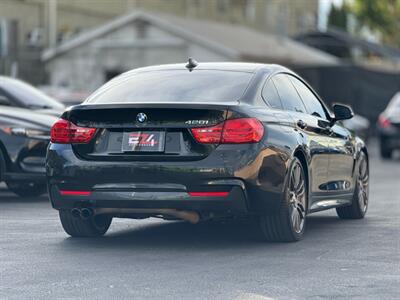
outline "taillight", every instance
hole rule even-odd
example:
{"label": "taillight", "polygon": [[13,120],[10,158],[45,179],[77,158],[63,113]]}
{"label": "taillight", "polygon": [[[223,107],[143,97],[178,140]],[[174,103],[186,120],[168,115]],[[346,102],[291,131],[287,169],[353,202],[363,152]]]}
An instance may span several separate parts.
{"label": "taillight", "polygon": [[89,191],[84,191],[68,190],[60,190],[60,195],[65,196],[90,196],[91,194],[91,192]]}
{"label": "taillight", "polygon": [[188,192],[188,194],[192,197],[225,197],[229,195],[229,192]]}
{"label": "taillight", "polygon": [[381,115],[378,119],[378,125],[382,128],[387,128],[391,126],[391,124],[390,120],[389,120],[386,118],[382,116]]}
{"label": "taillight", "polygon": [[211,127],[193,128],[191,130],[192,133],[197,142],[205,144],[228,144],[251,143],[255,143],[260,141],[263,136],[264,132],[264,128],[261,122],[254,118],[240,118],[238,119],[233,119],[224,121],[224,122]]}
{"label": "taillight", "polygon": [[97,129],[93,128],[81,127],[77,126],[71,122],[63,119],[60,119],[54,123],[50,131],[50,139],[52,143],[70,144],[75,143],[88,143],[93,137]]}
{"label": "taillight", "polygon": [[196,141],[200,143],[209,144],[216,144],[220,143],[223,127],[223,123],[221,123],[211,127],[196,128],[192,128],[191,131]]}

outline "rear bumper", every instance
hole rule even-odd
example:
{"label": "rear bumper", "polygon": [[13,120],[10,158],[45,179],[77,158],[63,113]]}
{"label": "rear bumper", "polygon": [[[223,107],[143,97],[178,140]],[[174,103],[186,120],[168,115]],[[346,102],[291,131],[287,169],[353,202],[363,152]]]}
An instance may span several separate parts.
{"label": "rear bumper", "polygon": [[236,186],[230,187],[227,196],[190,196],[188,192],[184,191],[169,191],[165,190],[161,191],[141,189],[121,190],[92,190],[89,195],[63,195],[57,187],[53,186],[50,190],[50,197],[54,208],[59,209],[67,209],[87,207],[96,208],[135,208],[158,209],[169,209],[186,210],[202,212],[222,212],[234,215],[248,213],[247,200],[245,192],[241,186]]}
{"label": "rear bumper", "polygon": [[383,143],[385,147],[392,149],[400,149],[400,132],[396,134],[393,134],[381,133],[380,136],[381,143]]}
{"label": "rear bumper", "polygon": [[[74,152],[70,145],[50,144],[48,151],[46,163],[46,170],[51,203],[55,209],[71,209],[77,207],[108,208],[134,208],[173,209],[203,212],[224,212],[228,214],[242,214],[272,211],[279,207],[286,171],[286,162],[283,155],[278,155],[273,149],[267,148],[263,144],[224,145],[219,147],[204,159],[195,161],[92,161],[79,158]],[[225,197],[217,196],[192,196],[189,192],[229,192]],[[88,195],[62,195],[60,191],[87,191]]]}

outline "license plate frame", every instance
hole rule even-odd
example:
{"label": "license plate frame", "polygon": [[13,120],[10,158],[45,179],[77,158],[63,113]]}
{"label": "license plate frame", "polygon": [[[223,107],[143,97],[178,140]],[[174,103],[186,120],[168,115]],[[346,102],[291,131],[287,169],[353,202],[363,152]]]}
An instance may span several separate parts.
{"label": "license plate frame", "polygon": [[122,144],[121,148],[122,152],[133,152],[137,153],[144,152],[158,152],[156,153],[164,152],[165,148],[165,131],[131,131],[129,132],[123,132]]}

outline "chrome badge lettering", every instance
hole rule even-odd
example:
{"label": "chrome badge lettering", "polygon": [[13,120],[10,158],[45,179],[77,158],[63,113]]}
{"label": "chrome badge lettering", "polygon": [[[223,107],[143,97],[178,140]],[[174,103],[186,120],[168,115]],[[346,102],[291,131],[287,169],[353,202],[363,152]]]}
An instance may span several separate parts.
{"label": "chrome badge lettering", "polygon": [[209,124],[209,120],[189,120],[185,122],[185,124],[190,125],[205,125]]}

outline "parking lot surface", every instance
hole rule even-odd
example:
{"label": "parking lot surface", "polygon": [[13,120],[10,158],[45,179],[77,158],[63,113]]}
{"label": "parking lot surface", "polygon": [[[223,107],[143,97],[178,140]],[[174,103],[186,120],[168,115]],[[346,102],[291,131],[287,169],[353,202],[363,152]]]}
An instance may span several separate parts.
{"label": "parking lot surface", "polygon": [[57,212],[51,208],[46,197],[22,199],[7,191],[4,185],[0,185],[0,299],[55,299],[59,298],[146,299],[336,299],[352,297],[358,299],[400,299],[400,159],[382,162],[373,146],[371,150],[371,175],[370,206],[365,220],[339,220],[334,210],[309,216],[306,237],[298,243],[262,243],[255,241],[249,232],[251,228],[240,222],[192,224],[151,219],[138,221],[134,220],[114,219],[110,230],[105,237],[92,239],[72,239],[65,234],[59,222]]}

